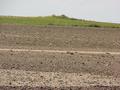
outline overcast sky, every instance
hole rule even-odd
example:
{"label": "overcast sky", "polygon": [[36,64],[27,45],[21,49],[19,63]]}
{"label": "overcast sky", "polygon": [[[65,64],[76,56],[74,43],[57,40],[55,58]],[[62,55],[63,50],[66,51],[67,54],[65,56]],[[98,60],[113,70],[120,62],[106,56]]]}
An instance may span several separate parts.
{"label": "overcast sky", "polygon": [[120,23],[120,0],[0,0],[0,15],[6,15],[23,16],[45,16],[54,14],[59,15],[64,14],[71,17],[83,19],[93,20],[100,21],[104,21],[111,22]]}

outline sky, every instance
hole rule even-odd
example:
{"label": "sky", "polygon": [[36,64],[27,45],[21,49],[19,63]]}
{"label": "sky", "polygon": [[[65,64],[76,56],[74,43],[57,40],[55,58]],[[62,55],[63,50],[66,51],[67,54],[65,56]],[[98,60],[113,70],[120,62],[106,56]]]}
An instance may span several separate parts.
{"label": "sky", "polygon": [[60,15],[64,14],[70,17],[81,19],[92,20],[104,22],[107,22],[120,23],[120,0],[0,0],[0,15],[21,16],[47,16],[55,14],[56,15]]}

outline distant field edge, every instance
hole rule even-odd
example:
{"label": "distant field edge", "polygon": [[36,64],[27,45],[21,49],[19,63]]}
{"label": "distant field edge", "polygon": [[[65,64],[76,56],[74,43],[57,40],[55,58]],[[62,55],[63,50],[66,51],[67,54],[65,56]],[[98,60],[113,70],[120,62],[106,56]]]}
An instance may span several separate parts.
{"label": "distant field edge", "polygon": [[30,25],[45,26],[60,26],[75,27],[89,27],[104,28],[120,28],[120,24],[116,23],[101,22],[91,21],[86,20],[82,19],[69,18],[69,17],[61,15],[62,16],[49,16],[41,17],[43,16],[35,17],[28,17],[12,16],[0,16],[0,24],[9,24],[24,25]]}

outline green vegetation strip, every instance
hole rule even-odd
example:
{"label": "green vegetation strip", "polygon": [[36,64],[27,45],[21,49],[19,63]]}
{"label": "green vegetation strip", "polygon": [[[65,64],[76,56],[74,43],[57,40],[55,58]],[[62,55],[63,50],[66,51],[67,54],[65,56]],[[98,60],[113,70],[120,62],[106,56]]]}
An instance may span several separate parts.
{"label": "green vegetation strip", "polygon": [[54,16],[38,17],[25,17],[9,16],[0,16],[0,24],[14,24],[29,25],[40,25],[45,26],[49,25],[60,26],[74,26],[78,27],[76,26],[85,27],[99,27],[114,28],[120,28],[120,24],[110,23],[101,22],[89,21],[80,19],[70,18],[64,15],[60,15],[62,16]]}

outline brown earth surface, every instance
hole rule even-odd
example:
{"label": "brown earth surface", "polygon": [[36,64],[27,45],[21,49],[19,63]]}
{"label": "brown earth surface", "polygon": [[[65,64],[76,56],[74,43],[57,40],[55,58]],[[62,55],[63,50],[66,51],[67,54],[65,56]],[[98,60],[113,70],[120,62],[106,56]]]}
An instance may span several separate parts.
{"label": "brown earth surface", "polygon": [[[11,50],[0,50],[0,69],[1,73],[0,80],[0,90],[119,90],[120,86],[119,82],[116,81],[120,79],[120,54],[114,54],[113,54],[107,52],[117,52],[119,53],[120,49],[120,29],[100,28],[89,28],[67,27],[54,27],[50,26],[44,27],[36,26],[14,25],[9,25],[1,24],[0,27],[0,49],[13,49]],[[81,73],[90,74],[90,77],[88,77],[88,79],[93,76],[97,75],[102,78],[101,79],[93,83],[92,80],[88,82],[86,82],[86,79],[81,81],[85,82],[89,85],[93,85],[94,86],[72,86],[72,85],[64,87],[53,87],[55,83],[51,84],[52,86],[38,86],[40,87],[31,86],[34,84],[25,84],[29,82],[26,82],[26,83],[21,80],[23,78],[26,80],[31,81],[32,77],[28,80],[27,75],[29,75],[30,74],[25,74],[28,71],[37,73],[41,72],[64,73],[70,75],[73,73],[79,74]],[[15,49],[38,50],[53,50],[66,51],[66,53],[51,52],[47,52],[25,51],[15,51],[13,50]],[[84,51],[97,52],[102,51],[106,53],[101,54],[83,53],[71,52],[71,50],[78,51]],[[18,79],[15,72],[14,74],[14,70],[18,70],[17,71],[21,70],[25,71],[24,73],[26,76],[23,77],[21,73],[17,76],[21,75],[21,79]],[[10,76],[16,80],[21,81],[22,81],[22,84],[17,82],[18,81],[11,80],[9,76]],[[69,81],[69,79],[66,83],[70,82],[74,84],[79,82],[79,80],[77,81]],[[101,81],[102,80],[106,83],[103,85],[98,85]],[[55,74],[57,78],[63,80],[62,82],[64,83],[63,77],[59,77]],[[11,81],[10,85],[6,85],[8,81],[3,81],[6,80]],[[112,80],[108,82],[110,77],[117,80]],[[5,76],[9,79],[2,78],[2,76]],[[35,78],[35,74],[31,74],[32,75],[34,79]],[[16,82],[16,84],[12,86],[13,82]],[[2,85],[2,82],[5,83],[5,85]],[[25,85],[32,85],[30,86],[23,86]],[[54,81],[54,77],[53,79],[51,75],[52,80]],[[94,78],[93,81],[98,79]],[[36,76],[39,75],[40,74],[36,74]],[[11,70],[11,73],[10,71],[6,70]],[[1,71],[4,70],[6,71]],[[105,76],[106,78],[103,77]]]}
{"label": "brown earth surface", "polygon": [[107,28],[87,28],[69,27],[54,27],[50,26],[46,27],[34,26],[16,25],[5,25],[1,24],[0,27],[0,47],[3,48],[19,48],[40,49],[46,49],[69,50],[89,50],[106,51],[120,51],[120,30],[118,27],[117,29],[111,28],[113,29]]}
{"label": "brown earth surface", "polygon": [[7,87],[3,86],[1,88],[0,86],[0,90],[120,90],[120,87],[117,86],[113,87],[115,86],[108,87],[110,86],[102,86],[88,87],[64,87],[60,88],[54,87],[53,88],[49,87],[25,87],[27,86],[23,87],[18,87],[20,86],[16,87],[8,86]]}
{"label": "brown earth surface", "polygon": [[24,52],[4,51],[0,51],[0,69],[15,69],[19,70],[34,71],[52,72],[59,72],[76,73],[80,73],[80,72],[93,74],[96,75],[105,75],[109,76],[113,75],[117,77],[120,77],[120,67],[119,69],[120,63],[120,55],[101,54],[100,55],[86,54],[72,53],[74,54],[68,53],[62,53],[38,52],[33,52],[27,51],[29,52]]}

